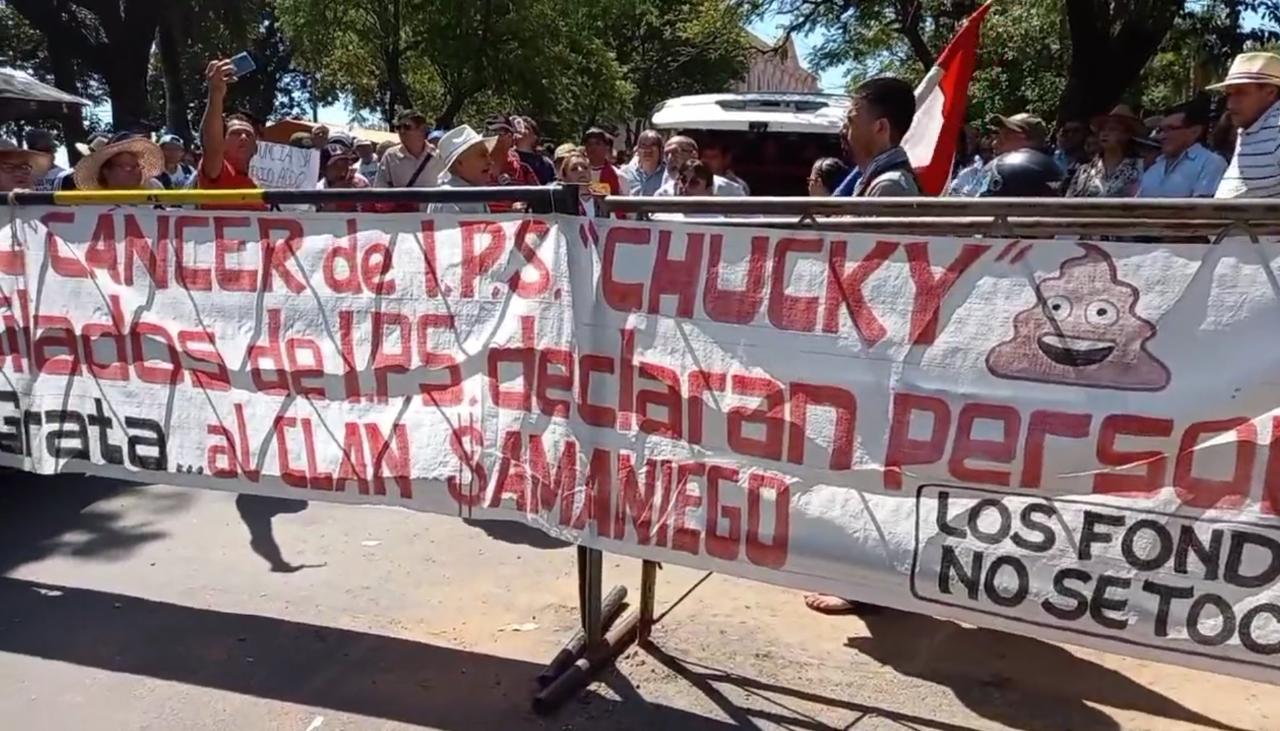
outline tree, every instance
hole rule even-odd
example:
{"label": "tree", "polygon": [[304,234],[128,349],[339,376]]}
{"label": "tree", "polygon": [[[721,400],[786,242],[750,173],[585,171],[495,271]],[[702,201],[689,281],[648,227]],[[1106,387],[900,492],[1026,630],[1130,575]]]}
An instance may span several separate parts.
{"label": "tree", "polygon": [[1092,0],[1065,0],[1072,49],[1065,86],[1058,110],[1058,119],[1086,119],[1093,115],[1108,111],[1138,79],[1143,70],[1159,48],[1183,10],[1184,0],[1114,0],[1107,2]]}
{"label": "tree", "polygon": [[725,0],[611,0],[599,3],[599,16],[595,21],[603,33],[607,45],[624,69],[624,76],[636,90],[627,107],[627,121],[646,119],[657,104],[668,98],[681,95],[724,91],[734,82],[744,77],[747,72],[749,43],[743,26],[745,19],[740,8]]}
{"label": "tree", "polygon": [[[297,64],[314,74],[320,94],[336,95],[340,91],[349,95],[357,108],[378,109],[385,122],[391,124],[399,110],[412,107],[421,100],[413,94],[409,66],[421,67],[423,63],[410,39],[423,36],[422,15],[431,11],[430,3],[419,0],[346,0],[342,2],[317,3],[312,0],[276,0],[275,9],[282,27],[295,50]],[[419,87],[433,82],[419,74],[413,80]]]}
{"label": "tree", "polygon": [[8,0],[8,4],[45,37],[55,72],[60,65],[65,74],[79,61],[102,79],[111,103],[113,126],[118,129],[144,121],[147,113],[147,70],[164,0]]}
{"label": "tree", "polygon": [[[55,38],[51,43],[10,5],[0,0],[0,66],[15,68],[25,72],[43,82],[95,102],[103,102],[107,99],[102,81],[87,65],[69,53],[65,42]],[[81,111],[75,110],[50,120],[22,120],[23,125],[12,123],[5,126],[7,135],[19,139],[22,126],[61,127],[63,140],[67,146],[73,162],[78,156],[73,144],[82,141],[87,137],[86,125]]]}
{"label": "tree", "polygon": [[167,129],[191,140],[191,123],[203,113],[206,85],[204,76],[207,64],[213,58],[224,58],[246,49],[256,61],[257,69],[236,82],[229,91],[228,108],[246,110],[261,118],[302,115],[317,101],[311,76],[295,67],[292,50],[275,13],[275,4],[269,0],[188,0],[172,4],[160,23],[151,71],[151,108],[157,110],[164,108]]}
{"label": "tree", "polygon": [[[989,76],[999,85],[1020,78],[1035,82],[1029,93],[1020,93],[1016,86],[1007,86],[1013,98],[1003,99],[1007,111],[1015,111],[1018,96],[1039,100],[1054,86],[1045,76],[1056,73],[1063,83],[1052,105],[1036,111],[1061,119],[1086,117],[1109,109],[1132,88],[1190,2],[1179,0],[1022,0],[996,3],[985,28],[979,71],[999,69]],[[975,0],[740,0],[756,18],[770,12],[788,18],[787,32],[818,32],[823,38],[814,59],[823,68],[852,59],[856,69],[909,70],[912,78],[921,76],[932,64],[936,54],[954,33],[957,24],[980,4]],[[1257,3],[1252,0],[1217,0],[1234,6],[1239,11]],[[1213,4],[1214,0],[1197,0],[1196,5]],[[903,69],[906,59],[915,63]],[[1242,15],[1236,12],[1237,27]]]}
{"label": "tree", "polygon": [[375,109],[390,123],[399,109],[411,106],[434,112],[439,126],[477,119],[501,108],[526,112],[544,121],[544,131],[576,135],[590,122],[627,120],[671,94],[722,90],[744,72],[747,46],[740,13],[729,0],[357,0],[324,4],[303,0],[277,0],[281,21],[296,50],[298,63],[316,74],[322,90],[348,92],[356,109]]}

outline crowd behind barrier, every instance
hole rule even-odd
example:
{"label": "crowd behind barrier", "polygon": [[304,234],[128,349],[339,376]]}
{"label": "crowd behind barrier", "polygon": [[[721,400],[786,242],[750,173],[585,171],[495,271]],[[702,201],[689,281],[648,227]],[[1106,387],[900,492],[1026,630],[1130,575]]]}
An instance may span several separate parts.
{"label": "crowd behind barrier", "polygon": [[[1052,134],[1044,119],[1029,112],[990,116],[983,125],[968,124],[960,131],[951,178],[943,195],[961,197],[993,196],[1115,198],[1272,197],[1280,193],[1280,56],[1253,51],[1238,56],[1224,79],[1193,98],[1145,117],[1126,104],[1089,120],[1063,120]],[[406,109],[393,125],[400,142],[379,144],[319,125],[290,137],[291,147],[319,151],[316,189],[467,188],[481,186],[533,186],[564,182],[584,185],[579,213],[603,216],[602,196],[750,196],[754,181],[736,174],[734,145],[716,134],[662,134],[652,129],[641,132],[630,149],[621,149],[612,129],[592,127],[577,140],[554,146],[543,142],[537,122],[528,116],[496,114],[479,131],[466,126],[435,130],[424,113]],[[56,139],[48,130],[29,129],[24,148],[0,140],[0,191],[20,190],[241,189],[260,187],[250,172],[264,129],[262,121],[224,108],[227,88],[237,73],[229,60],[214,60],[207,66],[208,97],[197,143],[190,145],[173,133],[152,136],[129,128],[76,146],[82,158],[70,169],[55,165]],[[901,79],[881,77],[856,86],[840,137],[844,159],[826,156],[813,159],[807,179],[796,180],[792,195],[855,197],[918,196],[923,192],[901,143],[917,112],[913,88]],[[416,210],[417,204],[336,201],[319,204],[319,210],[382,212]],[[440,207],[435,212],[510,211],[513,203]],[[1220,93],[1224,112],[1215,116],[1209,92]]]}

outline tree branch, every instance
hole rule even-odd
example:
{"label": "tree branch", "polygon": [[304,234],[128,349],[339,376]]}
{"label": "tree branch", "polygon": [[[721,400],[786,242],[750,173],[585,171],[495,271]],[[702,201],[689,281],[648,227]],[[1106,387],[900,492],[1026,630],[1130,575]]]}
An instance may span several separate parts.
{"label": "tree branch", "polygon": [[899,33],[903,35],[917,60],[926,72],[930,70],[936,61],[936,57],[923,37],[920,30],[922,10],[922,0],[896,0],[894,7]]}
{"label": "tree branch", "polygon": [[63,3],[46,0],[9,0],[9,4],[34,28],[44,34],[46,39],[57,36],[66,41],[65,48],[70,56],[91,64],[100,65],[104,59],[106,47],[91,37],[84,26],[75,22],[62,12]]}

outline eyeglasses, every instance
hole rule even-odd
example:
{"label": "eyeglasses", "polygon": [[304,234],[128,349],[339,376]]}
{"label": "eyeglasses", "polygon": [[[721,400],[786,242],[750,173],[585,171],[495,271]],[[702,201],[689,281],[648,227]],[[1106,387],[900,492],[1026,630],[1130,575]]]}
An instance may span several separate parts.
{"label": "eyeglasses", "polygon": [[0,163],[0,172],[10,175],[21,174],[32,174],[34,167],[29,163]]}

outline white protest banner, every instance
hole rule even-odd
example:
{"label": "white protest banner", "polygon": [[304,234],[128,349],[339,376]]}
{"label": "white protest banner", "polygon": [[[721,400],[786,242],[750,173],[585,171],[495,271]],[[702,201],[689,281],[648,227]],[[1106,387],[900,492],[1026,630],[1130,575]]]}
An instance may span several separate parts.
{"label": "white protest banner", "polygon": [[257,154],[250,160],[249,176],[263,189],[314,189],[319,178],[320,154],[318,150],[298,148],[289,145],[259,141]]}
{"label": "white protest banner", "polygon": [[1215,246],[893,237],[548,217],[306,214],[23,208],[0,251],[0,461],[38,472],[81,470],[202,487],[524,521],[554,535],[620,553],[721,571],[1037,636],[1268,680],[1280,680],[1280,520],[1280,358],[1272,338],[1279,311],[1276,245],[1228,241]]}

